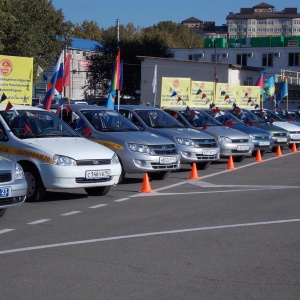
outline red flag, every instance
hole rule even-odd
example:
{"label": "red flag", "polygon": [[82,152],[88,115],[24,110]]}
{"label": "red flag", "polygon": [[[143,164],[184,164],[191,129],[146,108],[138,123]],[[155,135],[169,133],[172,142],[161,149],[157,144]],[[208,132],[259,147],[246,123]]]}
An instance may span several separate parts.
{"label": "red flag", "polygon": [[73,110],[72,109],[68,104],[66,107],[66,114],[68,115],[69,112]]}
{"label": "red flag", "polygon": [[12,108],[13,108],[13,105],[9,102],[11,101],[9,101],[4,111],[5,112],[6,112]]}
{"label": "red flag", "polygon": [[202,128],[202,130],[208,129],[206,128],[208,127],[204,124]]}
{"label": "red flag", "polygon": [[224,98],[224,100],[225,100],[229,99],[229,95],[226,94]]}
{"label": "red flag", "polygon": [[181,101],[181,97],[179,96],[177,100],[177,102]]}
{"label": "red flag", "polygon": [[204,99],[206,96],[207,95],[203,93],[201,98]]}
{"label": "red flag", "polygon": [[173,113],[173,118],[176,119],[178,119],[178,115],[175,113],[174,115]]}
{"label": "red flag", "polygon": [[64,63],[63,76],[63,86],[66,87],[70,86],[70,57],[71,57],[70,53],[67,53]]}
{"label": "red flag", "polygon": [[248,126],[253,126],[253,124],[252,120],[249,120],[247,123],[250,125]]}
{"label": "red flag", "polygon": [[25,136],[27,132],[31,131],[27,124],[25,124],[23,132],[24,137]]}
{"label": "red flag", "polygon": [[85,137],[90,134],[91,134],[91,130],[87,127],[86,126],[84,133],[84,137]]}

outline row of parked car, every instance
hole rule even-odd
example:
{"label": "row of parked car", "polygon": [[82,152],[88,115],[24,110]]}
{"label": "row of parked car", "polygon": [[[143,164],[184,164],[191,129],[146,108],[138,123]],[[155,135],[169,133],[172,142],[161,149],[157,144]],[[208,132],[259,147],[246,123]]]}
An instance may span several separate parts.
{"label": "row of parked car", "polygon": [[[107,194],[112,186],[124,180],[127,173],[147,173],[151,179],[164,180],[171,171],[179,170],[181,164],[197,164],[197,169],[206,169],[214,161],[232,156],[235,161],[242,161],[248,156],[255,155],[259,149],[262,153],[276,149],[278,145],[291,148],[292,143],[300,144],[300,125],[290,119],[283,121],[281,113],[262,110],[251,111],[234,107],[231,111],[221,110],[215,107],[207,110],[186,107],[182,108],[167,107],[162,109],[144,106],[121,105],[118,112],[101,106],[80,104],[66,104],[53,111],[47,111],[38,107],[15,105],[9,108],[5,105],[0,105],[0,177],[0,216],[4,214],[7,207],[20,204],[26,201],[39,201],[43,199],[47,189],[63,189],[84,188],[89,195],[98,196]],[[275,117],[281,118],[279,122]]]}

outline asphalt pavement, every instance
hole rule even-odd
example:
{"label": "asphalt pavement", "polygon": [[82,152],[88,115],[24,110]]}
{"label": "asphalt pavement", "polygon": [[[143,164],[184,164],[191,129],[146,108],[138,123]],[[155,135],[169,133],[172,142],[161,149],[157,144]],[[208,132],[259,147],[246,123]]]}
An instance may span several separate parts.
{"label": "asphalt pavement", "polygon": [[190,165],[183,165],[181,170],[172,173],[163,181],[148,181],[152,192],[140,192],[143,188],[143,174],[127,176],[125,182],[114,187],[107,196],[99,197],[88,196],[84,190],[49,191],[44,202],[29,203],[10,209],[0,221],[0,243],[1,299],[156,299],[300,299],[300,266],[299,262],[300,246],[299,234],[300,230],[300,185],[299,152],[293,154],[290,149],[283,149],[280,157],[273,153],[267,153],[262,158],[262,162],[256,162],[252,156],[240,163],[234,163],[234,169],[229,171],[227,159],[214,163],[206,170],[197,171],[198,179],[188,179],[192,173]]}

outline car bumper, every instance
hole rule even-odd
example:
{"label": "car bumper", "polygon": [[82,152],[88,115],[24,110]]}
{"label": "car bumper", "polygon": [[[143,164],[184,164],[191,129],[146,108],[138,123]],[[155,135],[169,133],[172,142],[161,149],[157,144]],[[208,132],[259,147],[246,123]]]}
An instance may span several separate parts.
{"label": "car bumper", "polygon": [[[54,189],[59,188],[63,189],[67,188],[83,188],[103,186],[110,186],[115,185],[118,183],[121,172],[121,164],[102,165],[94,166],[96,165],[82,166],[59,166],[46,164],[42,164],[40,172],[42,180],[46,189]],[[97,179],[86,179],[86,171],[102,171],[104,170],[110,170],[110,173],[108,177],[101,178]]]}
{"label": "car bumper", "polygon": [[22,180],[19,180],[15,183],[11,185],[7,184],[3,185],[2,183],[0,186],[2,188],[9,187],[11,188],[11,192],[10,197],[4,198],[0,198],[0,209],[20,205],[25,201],[27,192],[27,184],[25,180],[26,179]]}
{"label": "car bumper", "polygon": [[218,160],[220,157],[220,149],[218,148],[203,148],[197,149],[199,148],[185,147],[179,147],[179,148],[181,152],[181,157],[180,162],[184,164],[187,163],[197,162],[214,161]]}
{"label": "car bumper", "polygon": [[254,149],[254,144],[252,143],[235,144],[233,143],[220,143],[220,157],[238,156],[250,156],[252,153]]}

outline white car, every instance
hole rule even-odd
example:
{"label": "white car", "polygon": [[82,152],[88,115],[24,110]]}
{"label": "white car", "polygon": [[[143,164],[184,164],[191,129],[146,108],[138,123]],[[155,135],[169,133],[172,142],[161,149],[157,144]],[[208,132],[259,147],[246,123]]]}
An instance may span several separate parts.
{"label": "white car", "polygon": [[[0,157],[0,218],[4,215],[7,209],[7,208],[15,206],[20,205],[25,201],[27,192],[27,183],[25,179],[23,170],[21,166],[17,163],[3,157]],[[0,140],[3,136],[3,132],[0,127]]]}
{"label": "white car", "polygon": [[23,168],[28,187],[27,196],[27,200],[32,201],[38,201],[44,198],[47,189],[65,189],[84,188],[89,195],[105,195],[110,189],[114,185],[118,183],[121,172],[121,166],[118,157],[115,152],[102,145],[92,142],[79,135],[59,118],[51,112],[40,108],[20,105],[16,105],[8,110],[6,105],[0,105],[0,125],[3,129],[4,133],[0,143],[0,155],[19,163]]}

